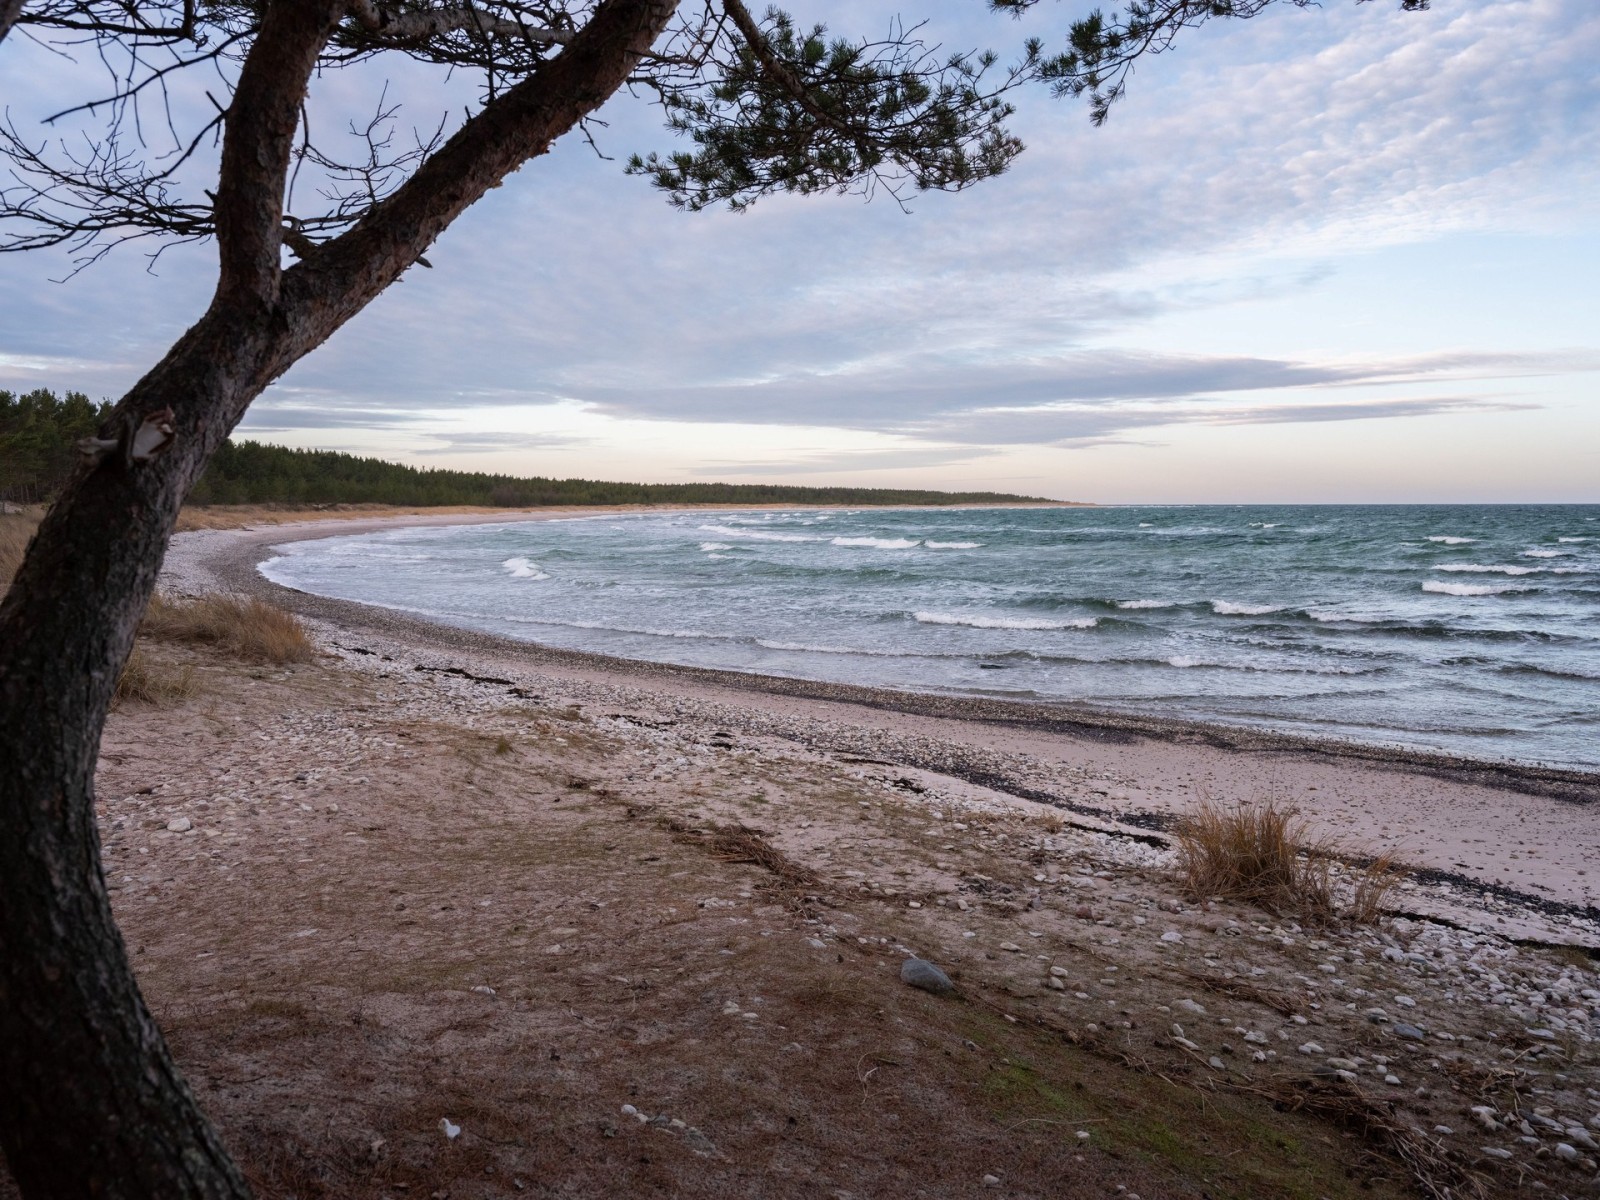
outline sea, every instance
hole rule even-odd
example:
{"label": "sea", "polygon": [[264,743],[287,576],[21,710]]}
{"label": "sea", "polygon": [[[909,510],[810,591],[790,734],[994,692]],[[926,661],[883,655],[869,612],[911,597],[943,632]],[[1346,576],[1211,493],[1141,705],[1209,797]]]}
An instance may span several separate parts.
{"label": "sea", "polygon": [[1189,719],[1521,763],[1600,769],[1600,505],[1590,506],[1213,506],[676,512],[402,529],[283,544],[260,569],[272,581],[307,592],[385,607],[543,645],[644,660],[898,689],[1086,706],[1101,711]]}

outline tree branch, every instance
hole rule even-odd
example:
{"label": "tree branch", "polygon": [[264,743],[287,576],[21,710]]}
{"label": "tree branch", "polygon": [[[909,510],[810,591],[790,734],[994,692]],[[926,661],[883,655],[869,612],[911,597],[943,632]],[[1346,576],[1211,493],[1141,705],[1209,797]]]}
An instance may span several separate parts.
{"label": "tree branch", "polygon": [[267,304],[274,302],[281,270],[280,249],[284,190],[306,87],[319,55],[345,11],[343,0],[282,0],[269,6],[251,53],[246,57],[226,120],[219,183],[214,205],[220,264],[218,295],[250,295]]}
{"label": "tree branch", "polygon": [[603,0],[587,23],[540,70],[489,101],[391,194],[348,231],[322,244],[284,273],[282,305],[295,335],[286,346],[282,371],[335,329],[403,273],[464,210],[527,161],[546,152],[553,142],[594,111],[622,85],[667,25],[677,7],[677,0]]}

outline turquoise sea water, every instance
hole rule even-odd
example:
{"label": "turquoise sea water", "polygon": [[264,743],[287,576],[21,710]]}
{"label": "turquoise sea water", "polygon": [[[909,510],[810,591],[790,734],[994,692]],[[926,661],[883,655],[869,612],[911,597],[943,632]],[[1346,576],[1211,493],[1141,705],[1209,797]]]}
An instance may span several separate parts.
{"label": "turquoise sea water", "polygon": [[1054,701],[1444,750],[1484,758],[1600,768],[1600,506],[1202,507],[682,513],[396,530],[289,544],[261,568],[270,579],[305,591],[426,614],[439,620],[544,644],[651,660],[888,687]]}

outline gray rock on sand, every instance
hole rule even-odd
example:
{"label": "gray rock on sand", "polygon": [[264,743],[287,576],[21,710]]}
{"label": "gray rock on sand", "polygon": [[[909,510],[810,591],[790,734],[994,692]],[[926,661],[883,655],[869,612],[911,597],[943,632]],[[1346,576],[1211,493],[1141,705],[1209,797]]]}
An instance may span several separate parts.
{"label": "gray rock on sand", "polygon": [[955,990],[954,984],[945,972],[930,962],[916,958],[908,958],[902,964],[900,976],[903,983],[937,995],[951,995]]}

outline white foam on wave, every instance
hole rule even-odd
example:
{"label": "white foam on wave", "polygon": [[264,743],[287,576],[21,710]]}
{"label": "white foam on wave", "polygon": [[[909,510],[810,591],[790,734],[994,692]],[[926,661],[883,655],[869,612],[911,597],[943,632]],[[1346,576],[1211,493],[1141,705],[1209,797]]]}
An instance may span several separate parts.
{"label": "white foam on wave", "polygon": [[706,557],[708,561],[723,560],[734,559],[733,555],[722,553],[708,553]]}
{"label": "white foam on wave", "polygon": [[1427,538],[1429,542],[1439,543],[1451,545],[1471,544],[1477,540],[1473,538],[1443,535],[1434,535]]}
{"label": "white foam on wave", "polygon": [[1283,611],[1283,606],[1241,603],[1222,600],[1212,600],[1212,610],[1219,615],[1263,615]]}
{"label": "white foam on wave", "polygon": [[538,565],[525,557],[518,556],[504,560],[501,566],[514,578],[518,578],[534,580],[541,580],[551,578],[548,574],[539,569]]}
{"label": "white foam on wave", "polygon": [[1433,566],[1432,570],[1444,572],[1501,574],[1519,576],[1541,572],[1545,568],[1510,565],[1452,564],[1442,564]]}
{"label": "white foam on wave", "polygon": [[1540,558],[1549,558],[1562,557],[1570,552],[1545,549],[1530,549],[1521,553],[1521,557]]}
{"label": "white foam on wave", "polygon": [[897,651],[882,651],[814,644],[788,642],[774,639],[756,638],[756,644],[765,648],[782,651],[844,655],[859,655],[873,657],[897,657]]}
{"label": "white foam on wave", "polygon": [[1150,528],[1152,527],[1151,523],[1143,522],[1138,523],[1138,528]]}
{"label": "white foam on wave", "polygon": [[1467,597],[1497,595],[1509,592],[1518,592],[1524,589],[1511,585],[1470,584],[1434,581],[1426,581],[1421,586],[1422,591],[1431,593]]}
{"label": "white foam on wave", "polygon": [[700,551],[710,553],[730,550],[734,547],[727,543],[709,541],[700,543],[699,547]]}
{"label": "white foam on wave", "polygon": [[1269,529],[1278,527],[1281,523],[1252,522],[1249,527],[1256,528]]}
{"label": "white foam on wave", "polygon": [[1098,622],[1093,617],[1060,619],[996,617],[962,614],[951,614],[919,611],[912,614],[918,623],[941,625],[953,625],[992,629],[1037,630],[1085,629],[1094,627]]}
{"label": "white foam on wave", "polygon": [[982,543],[972,542],[944,542],[929,540],[922,543],[927,549],[973,549],[982,547]]}
{"label": "white foam on wave", "polygon": [[910,549],[920,544],[920,540],[899,538],[878,538],[863,536],[859,537],[836,537],[831,539],[830,544],[842,547],[859,547],[891,550]]}
{"label": "white foam on wave", "polygon": [[1316,609],[1308,609],[1305,614],[1315,621],[1325,623],[1339,623],[1343,622],[1360,624],[1379,623],[1393,618],[1379,614],[1367,613],[1344,612]]}
{"label": "white foam on wave", "polygon": [[1166,661],[1168,665],[1179,668],[1188,668],[1207,665],[1200,660],[1187,656],[1178,655],[1168,658]]}
{"label": "white foam on wave", "polygon": [[1176,606],[1175,602],[1147,599],[1136,599],[1125,601],[1115,601],[1115,606],[1120,609],[1131,610],[1164,609]]}
{"label": "white foam on wave", "polygon": [[1582,543],[1591,540],[1587,537],[1579,536],[1573,537],[1558,537],[1557,541],[1560,543]]}
{"label": "white foam on wave", "polygon": [[701,525],[700,531],[737,539],[780,542],[813,542],[821,539],[809,535],[778,533],[719,525]]}

